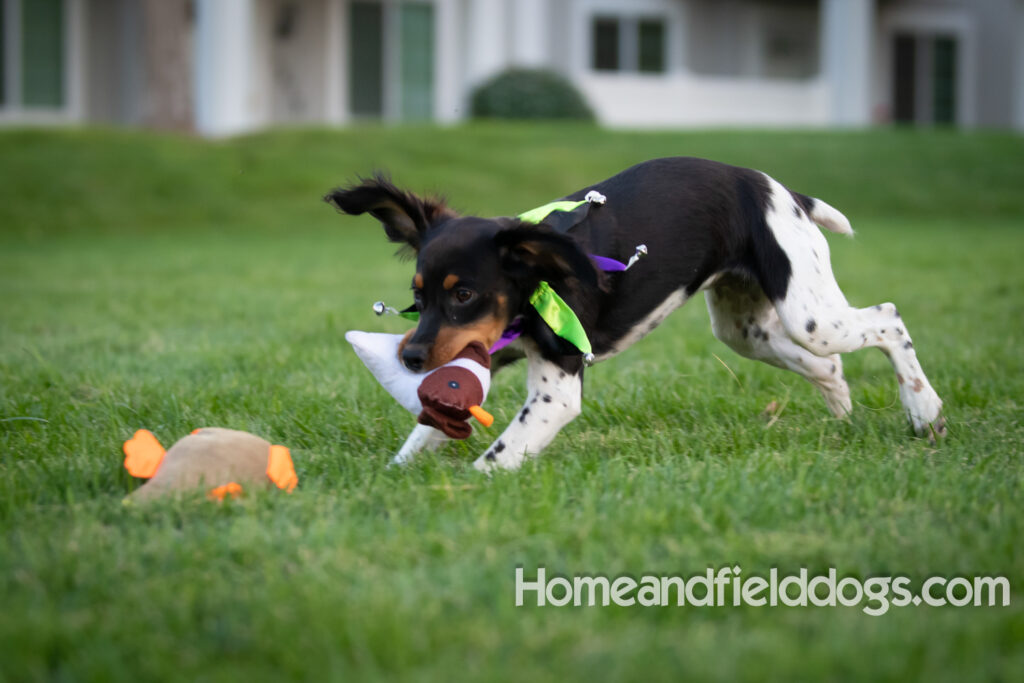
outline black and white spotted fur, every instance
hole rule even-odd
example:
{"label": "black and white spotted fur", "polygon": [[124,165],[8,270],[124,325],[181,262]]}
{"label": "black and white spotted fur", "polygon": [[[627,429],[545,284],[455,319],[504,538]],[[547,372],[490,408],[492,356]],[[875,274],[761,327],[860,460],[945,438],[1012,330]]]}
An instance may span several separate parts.
{"label": "black and white spotted fur", "polygon": [[[514,469],[539,452],[581,411],[583,365],[580,352],[553,334],[525,301],[540,279],[548,280],[577,314],[587,332],[598,362],[621,352],[656,328],[671,312],[704,290],[714,335],[743,356],[796,372],[818,387],[833,415],[840,417],[851,412],[850,393],[843,375],[840,354],[871,346],[881,349],[893,364],[903,406],[915,433],[942,436],[941,401],[921,369],[908,329],[893,303],[851,308],[832,275],[828,244],[818,226],[843,234],[853,234],[847,218],[823,201],[795,193],[761,172],[694,158],[667,158],[644,162],[565,198],[577,201],[594,189],[608,199],[567,235],[556,235],[544,226],[525,226],[510,218],[487,219],[459,217],[442,205],[398,191],[381,178],[330,194],[327,199],[348,213],[371,212],[384,223],[390,237],[417,249],[417,294],[422,302],[421,326],[411,334],[402,359],[422,365],[438,339],[454,331],[471,329],[487,316],[503,326],[516,315],[524,316],[527,329],[520,343],[528,362],[526,403],[508,427],[474,464],[479,470]],[[650,253],[640,266],[603,277],[578,255],[595,254],[626,261],[641,242]],[[408,462],[418,451],[441,442],[428,428],[418,427],[395,460]],[[455,274],[475,309],[451,302],[436,281]]]}

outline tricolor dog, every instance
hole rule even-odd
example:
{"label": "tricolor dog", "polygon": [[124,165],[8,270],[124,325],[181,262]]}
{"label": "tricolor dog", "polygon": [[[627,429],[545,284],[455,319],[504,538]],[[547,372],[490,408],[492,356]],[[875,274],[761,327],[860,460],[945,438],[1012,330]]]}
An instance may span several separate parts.
{"label": "tricolor dog", "polygon": [[[382,223],[388,239],[411,247],[417,256],[412,288],[419,321],[400,346],[401,361],[412,371],[427,371],[446,363],[474,341],[493,349],[511,326],[520,334],[517,343],[528,359],[526,402],[514,420],[475,463],[477,469],[515,468],[542,451],[562,428],[580,413],[585,361],[599,362],[623,351],[657,327],[674,310],[704,290],[714,335],[741,355],[796,372],[818,388],[833,416],[846,416],[852,408],[840,354],[877,346],[891,361],[906,414],[916,434],[934,437],[945,433],[940,400],[920,366],[905,322],[892,302],[858,309],[850,306],[832,274],[828,244],[818,227],[842,234],[853,234],[848,219],[825,202],[791,191],[764,173],[701,159],[679,157],[647,161],[568,196],[551,213],[492,218],[459,215],[439,200],[421,198],[399,189],[380,176],[328,193],[326,200],[347,214],[369,213]],[[423,433],[405,445],[400,462],[409,461],[417,449],[438,443],[438,434]],[[636,267],[604,272],[602,262],[630,260],[640,244],[649,255]],[[599,199],[574,214],[585,198]]]}

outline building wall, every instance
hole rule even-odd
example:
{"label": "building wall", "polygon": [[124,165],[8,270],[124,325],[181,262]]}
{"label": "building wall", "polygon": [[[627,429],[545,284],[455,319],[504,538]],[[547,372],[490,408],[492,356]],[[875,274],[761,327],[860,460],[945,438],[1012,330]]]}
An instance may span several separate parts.
{"label": "building wall", "polygon": [[142,120],[144,84],[144,59],[142,41],[142,18],[139,4],[133,0],[90,0],[85,11],[86,76],[85,95],[85,115],[88,120],[107,124],[138,125]]}
{"label": "building wall", "polygon": [[[1024,0],[377,0],[394,11],[403,2],[427,3],[434,9],[433,116],[438,121],[456,121],[468,116],[469,95],[478,84],[509,66],[547,67],[562,72],[579,86],[604,123],[614,126],[662,127],[719,125],[817,126],[889,121],[893,104],[893,37],[897,31],[955,35],[958,41],[957,124],[1024,128]],[[349,121],[349,0],[196,0],[196,113],[199,130],[209,134],[229,134],[280,124]],[[66,102],[52,111],[0,107],[0,121],[90,121],[133,124],[142,122],[146,80],[140,0],[62,0],[66,9]],[[659,17],[666,23],[664,72],[596,71],[592,65],[594,17]],[[858,81],[862,61],[868,69],[867,116],[846,114],[863,99],[849,84]],[[839,45],[850,39],[849,22],[865,16],[869,27],[852,40],[853,52]],[[384,89],[393,95],[399,87],[391,70]],[[385,118],[401,118],[401,107],[388,106]]]}
{"label": "building wall", "polygon": [[265,37],[269,71],[262,74],[264,85],[270,93],[269,114],[270,120],[281,123],[306,123],[324,120],[326,108],[324,88],[327,50],[326,37],[327,4],[325,0],[305,0],[299,3],[292,0],[264,0],[265,8],[261,14],[262,24],[260,28]]}
{"label": "building wall", "polygon": [[[571,24],[575,29],[569,75],[581,88],[603,124],[626,127],[723,126],[818,126],[829,123],[828,91],[820,73],[817,33],[819,29],[817,3],[796,1],[772,3],[749,0],[642,0],[626,3],[611,0],[575,0]],[[641,73],[633,71],[597,71],[591,66],[593,20],[597,16],[642,18],[661,17],[666,23],[665,69],[663,73]]]}
{"label": "building wall", "polygon": [[686,7],[686,67],[695,74],[711,76],[729,76],[753,78],[810,78],[820,73],[819,47],[819,32],[820,12],[817,0],[768,4],[751,0],[690,0]]}
{"label": "building wall", "polygon": [[1017,0],[1015,17],[1013,22],[1015,35],[1014,44],[1015,49],[1013,78],[1013,82],[1017,84],[1014,95],[1014,109],[1013,124],[1017,131],[1024,131],[1024,84],[1024,46],[1024,0]]}
{"label": "building wall", "polygon": [[963,0],[965,5],[970,4],[978,14],[979,51],[977,59],[978,79],[977,92],[977,125],[1004,127],[1013,125],[1014,91],[1024,87],[1024,81],[1014,78],[1012,60],[1016,45],[1021,38],[1016,29],[1016,0]]}

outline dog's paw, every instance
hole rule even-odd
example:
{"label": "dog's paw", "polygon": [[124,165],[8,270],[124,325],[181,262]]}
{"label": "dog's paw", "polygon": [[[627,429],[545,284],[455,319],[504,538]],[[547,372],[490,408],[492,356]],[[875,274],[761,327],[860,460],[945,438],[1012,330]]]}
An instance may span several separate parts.
{"label": "dog's paw", "polygon": [[948,434],[945,417],[940,416],[927,425],[927,436],[931,445],[935,445]]}
{"label": "dog's paw", "polygon": [[941,415],[942,402],[934,393],[923,405],[917,406],[918,410],[907,410],[907,416],[915,435],[919,437],[926,437],[933,444],[947,435],[946,419]]}
{"label": "dog's paw", "polygon": [[920,437],[928,437],[932,442],[946,435],[945,421],[941,414],[943,402],[925,378],[911,378],[900,385],[900,397],[905,409],[907,417],[915,434]]}
{"label": "dog's paw", "polygon": [[473,467],[478,471],[485,474],[492,474],[498,467],[495,460],[487,460],[486,455],[480,457],[473,462]]}
{"label": "dog's paw", "polygon": [[513,471],[519,469],[525,459],[523,454],[516,455],[506,450],[501,453],[496,453],[493,447],[473,462],[473,467],[477,470],[486,474],[490,474],[498,470]]}
{"label": "dog's paw", "polygon": [[392,457],[387,466],[389,468],[403,467],[407,465],[412,459],[411,457],[408,457],[401,453],[399,453]]}

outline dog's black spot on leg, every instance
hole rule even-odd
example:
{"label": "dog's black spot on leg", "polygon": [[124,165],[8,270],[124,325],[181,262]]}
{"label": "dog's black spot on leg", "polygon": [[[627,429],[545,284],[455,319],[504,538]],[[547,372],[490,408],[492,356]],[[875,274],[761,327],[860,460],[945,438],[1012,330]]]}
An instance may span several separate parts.
{"label": "dog's black spot on leg", "polygon": [[495,454],[492,452],[488,451],[484,456],[486,460],[490,461],[494,461],[496,458]]}
{"label": "dog's black spot on leg", "polygon": [[793,210],[794,208],[794,214],[797,218],[801,217],[801,212],[799,208],[799,207],[794,205]]}
{"label": "dog's black spot on leg", "polygon": [[542,399],[544,403],[550,403],[551,401],[552,400],[550,395],[544,395]]}
{"label": "dog's black spot on leg", "polygon": [[817,326],[816,321],[812,318],[807,321],[805,328],[808,333],[813,333]]}
{"label": "dog's black spot on leg", "polygon": [[901,328],[896,328],[896,333],[901,336],[904,334],[904,330]]}
{"label": "dog's black spot on leg", "polygon": [[505,444],[500,440],[495,444],[494,449],[494,453],[498,453],[502,452],[505,448]]}
{"label": "dog's black spot on leg", "polygon": [[833,364],[835,363],[831,364],[830,371],[831,374],[835,374],[837,368],[835,364]]}
{"label": "dog's black spot on leg", "polygon": [[828,346],[828,342],[823,340],[821,343],[821,344],[823,347]]}
{"label": "dog's black spot on leg", "polygon": [[835,322],[833,322],[832,325],[834,329],[838,329],[841,327],[841,323],[837,321]]}
{"label": "dog's black spot on leg", "polygon": [[539,397],[535,396],[531,399],[530,404],[530,405],[534,404],[537,402],[538,398]]}
{"label": "dog's black spot on leg", "polygon": [[546,376],[542,376],[542,381],[544,382],[548,382],[547,378]]}
{"label": "dog's black spot on leg", "polygon": [[899,312],[897,308],[896,310],[894,306],[894,317],[898,318],[902,317],[901,316]]}
{"label": "dog's black spot on leg", "polygon": [[815,259],[819,259],[819,256],[815,249],[812,248],[812,254]]}
{"label": "dog's black spot on leg", "polygon": [[520,423],[524,423],[526,418],[530,411],[529,407],[525,407],[521,412],[519,417],[519,421]]}
{"label": "dog's black spot on leg", "polygon": [[886,328],[882,328],[880,332],[882,333],[880,334],[885,334],[886,332]]}
{"label": "dog's black spot on leg", "polygon": [[903,346],[903,348],[908,350],[914,347],[912,341],[907,340]]}

